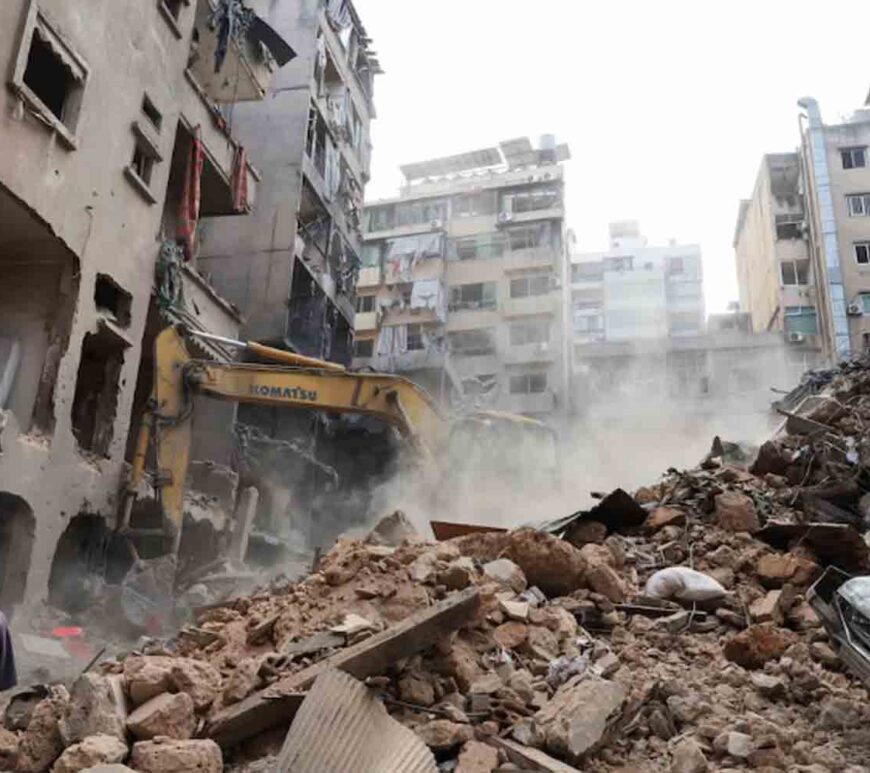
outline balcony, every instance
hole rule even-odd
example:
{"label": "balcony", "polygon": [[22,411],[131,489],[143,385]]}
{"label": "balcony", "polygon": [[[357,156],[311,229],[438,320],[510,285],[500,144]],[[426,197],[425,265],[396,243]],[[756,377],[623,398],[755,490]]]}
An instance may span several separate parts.
{"label": "balcony", "polygon": [[555,408],[555,395],[551,390],[540,393],[528,394],[506,394],[499,401],[499,408],[508,412],[518,414],[540,414],[551,413]]}
{"label": "balcony", "polygon": [[354,327],[357,332],[370,331],[378,330],[378,311],[373,311],[371,312],[356,312],[354,319]]}
{"label": "balcony", "polygon": [[403,225],[399,225],[386,229],[374,231],[367,231],[364,237],[366,241],[381,239],[385,239],[424,233],[444,231],[444,221],[440,220],[430,221]]}
{"label": "balcony", "polygon": [[513,271],[534,268],[552,267],[556,261],[557,255],[555,251],[552,247],[537,247],[510,252],[504,258],[504,271]]}
{"label": "balcony", "polygon": [[497,216],[499,225],[502,226],[519,224],[541,220],[564,219],[564,207],[560,206],[543,209],[531,210],[520,212],[502,212]]}
{"label": "balcony", "polygon": [[364,267],[360,269],[357,284],[357,289],[366,288],[379,287],[381,283],[381,270],[379,266],[373,267]]}
{"label": "balcony", "polygon": [[229,103],[264,100],[273,73],[296,55],[289,45],[266,23],[255,14],[244,37],[231,37],[224,60],[216,73],[216,53],[218,46],[218,30],[209,28],[209,20],[217,5],[216,0],[198,0],[195,25],[196,34],[195,53],[190,68],[191,73],[210,99],[219,103]]}
{"label": "balcony", "polygon": [[510,298],[504,301],[502,305],[502,314],[506,317],[512,317],[530,315],[547,315],[556,313],[558,307],[559,297],[552,294],[532,296],[520,298]]}
{"label": "balcony", "polygon": [[502,354],[503,361],[507,364],[522,364],[548,362],[553,362],[558,351],[558,343],[551,341],[544,343],[526,344],[524,345],[507,347]]}
{"label": "balcony", "polygon": [[[427,369],[439,369],[444,366],[445,356],[443,352],[434,350],[428,351],[426,349],[410,351],[390,359],[391,370],[399,373]],[[375,358],[375,364],[380,363],[383,358]]]}

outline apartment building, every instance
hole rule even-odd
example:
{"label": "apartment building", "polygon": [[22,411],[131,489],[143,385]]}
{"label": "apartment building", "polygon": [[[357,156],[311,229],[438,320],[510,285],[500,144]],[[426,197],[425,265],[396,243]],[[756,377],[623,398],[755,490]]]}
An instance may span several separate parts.
{"label": "apartment building", "polygon": [[734,242],[742,309],[751,315],[753,331],[776,331],[784,337],[795,357],[809,366],[821,359],[829,361],[858,354],[870,349],[870,175],[867,153],[870,142],[870,110],[857,110],[847,123],[824,125],[817,102],[809,97],[800,101],[803,132],[798,152],[764,156],[751,197],[740,204]]}
{"label": "apartment building", "polygon": [[244,336],[297,352],[350,364],[356,283],[362,247],[361,226],[364,187],[368,180],[371,148],[368,124],[374,116],[373,81],[381,69],[351,0],[295,0],[291,2],[261,2],[263,18],[289,42],[298,56],[277,74],[263,102],[235,106],[232,113],[233,131],[240,137],[252,162],[262,171],[256,209],[244,224],[213,222],[204,229],[200,264],[221,294],[242,310]]}
{"label": "apartment building", "polygon": [[565,406],[567,368],[563,350],[561,285],[565,271],[564,168],[569,149],[546,135],[536,149],[527,137],[453,156],[407,164],[401,168],[406,181],[398,197],[372,202],[366,205],[364,246],[358,287],[354,365],[401,373],[424,385],[445,406],[491,408],[546,418]]}
{"label": "apartment building", "polygon": [[[56,559],[88,560],[80,551],[112,525],[125,475],[129,424],[140,416],[150,390],[152,338],[160,327],[173,322],[227,336],[237,335],[240,314],[197,272],[197,225],[217,216],[241,222],[256,200],[259,175],[229,127],[225,112],[232,101],[261,98],[274,71],[294,55],[292,49],[250,10],[236,4],[203,0],[117,0],[94,7],[64,0],[5,0],[0,6],[0,58],[8,75],[7,88],[0,90],[0,360],[0,608],[8,612],[24,599],[44,599],[51,582],[64,583]],[[225,360],[230,354],[220,346],[190,338],[200,356]]]}

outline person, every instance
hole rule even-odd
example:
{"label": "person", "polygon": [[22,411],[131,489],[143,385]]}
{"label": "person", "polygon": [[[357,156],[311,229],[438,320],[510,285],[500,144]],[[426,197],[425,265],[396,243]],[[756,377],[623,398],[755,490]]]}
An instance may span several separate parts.
{"label": "person", "polygon": [[4,614],[0,610],[0,692],[9,689],[17,685],[17,676],[12,639],[7,619]]}

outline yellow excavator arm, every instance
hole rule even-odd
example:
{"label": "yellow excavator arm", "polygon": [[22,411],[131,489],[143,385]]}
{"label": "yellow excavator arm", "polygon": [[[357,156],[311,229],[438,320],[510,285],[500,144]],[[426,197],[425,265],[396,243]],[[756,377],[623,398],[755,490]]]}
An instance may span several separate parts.
{"label": "yellow excavator arm", "polygon": [[158,334],[155,345],[155,377],[150,406],[141,426],[119,530],[131,536],[147,533],[130,527],[130,515],[137,490],[143,478],[149,446],[153,446],[156,463],[154,482],[163,515],[162,533],[172,538],[172,554],[177,553],[183,517],[184,486],[189,462],[193,395],[201,395],[235,402],[373,416],[395,426],[422,455],[427,463],[434,463],[434,458],[447,439],[448,426],[431,397],[411,381],[394,375],[347,371],[339,365],[256,344],[246,344],[247,348],[260,357],[286,363],[282,365],[223,363],[191,359],[179,330],[170,327]]}

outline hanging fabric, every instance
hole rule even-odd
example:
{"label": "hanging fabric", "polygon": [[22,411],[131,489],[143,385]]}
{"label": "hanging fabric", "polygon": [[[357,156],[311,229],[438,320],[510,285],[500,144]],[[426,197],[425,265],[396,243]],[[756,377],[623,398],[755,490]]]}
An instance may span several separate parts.
{"label": "hanging fabric", "polygon": [[246,150],[241,145],[237,145],[235,150],[233,166],[232,187],[232,192],[233,208],[235,213],[241,214],[246,212],[248,208],[248,177],[247,171],[248,167]]}
{"label": "hanging fabric", "polygon": [[186,165],[178,222],[177,239],[184,251],[186,261],[193,261],[195,257],[195,238],[200,209],[201,191],[201,180],[204,158],[201,136],[201,126],[196,126],[191,137],[191,146]]}

